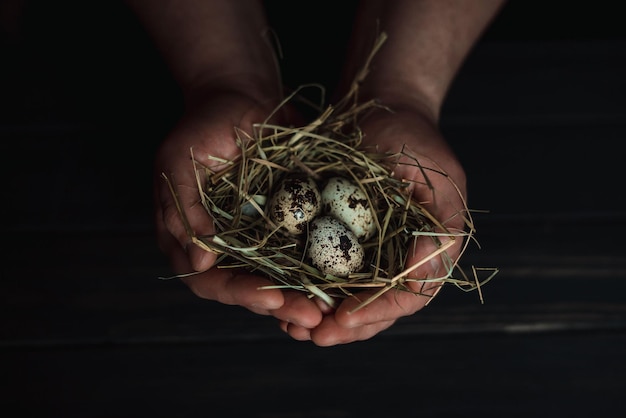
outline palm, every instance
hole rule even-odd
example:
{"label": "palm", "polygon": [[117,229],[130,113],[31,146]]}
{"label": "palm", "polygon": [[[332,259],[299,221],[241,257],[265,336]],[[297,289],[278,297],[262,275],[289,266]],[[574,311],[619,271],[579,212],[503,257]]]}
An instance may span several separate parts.
{"label": "palm", "polygon": [[[321,313],[315,304],[300,293],[282,292],[276,289],[268,290],[258,290],[270,283],[268,279],[241,271],[214,267],[217,255],[191,243],[190,232],[196,236],[209,235],[215,232],[212,219],[200,201],[200,194],[196,172],[192,158],[200,165],[219,170],[222,161],[234,160],[241,151],[236,143],[235,127],[248,133],[252,133],[252,124],[264,121],[272,109],[260,106],[254,101],[238,95],[230,95],[217,98],[213,97],[211,101],[195,109],[184,117],[164,142],[157,156],[155,170],[156,221],[159,244],[170,259],[173,267],[177,273],[200,272],[182,279],[198,297],[233,305],[241,305],[256,313],[274,316],[280,320],[293,322],[308,328],[318,325],[321,320]],[[170,185],[163,179],[164,174],[179,194],[174,199]],[[187,230],[181,218],[181,209],[185,215],[191,231]]]}
{"label": "palm", "polygon": [[[405,111],[394,113],[381,112],[367,118],[361,126],[365,134],[363,146],[367,147],[374,146],[383,152],[397,153],[403,150],[417,158],[424,171],[414,166],[415,161],[408,158],[394,170],[395,177],[413,181],[412,192],[417,201],[424,202],[425,207],[450,230],[464,230],[463,218],[465,191],[465,175],[459,163],[434,125],[416,112]],[[344,300],[333,315],[327,315],[320,326],[311,331],[311,339],[321,345],[331,345],[369,338],[390,326],[400,317],[412,314],[424,307],[440,286],[437,282],[425,286],[420,282],[409,282],[412,289],[424,295],[418,296],[408,292],[387,292],[362,309],[352,312],[357,306],[373,292],[365,292],[359,295],[359,300],[352,298]],[[425,263],[410,273],[409,278],[441,277],[445,275],[440,257],[434,257],[431,262]],[[431,240],[419,240],[407,260],[407,267],[429,257],[436,248]],[[456,239],[446,251],[447,255],[454,260],[460,254],[463,239]]]}

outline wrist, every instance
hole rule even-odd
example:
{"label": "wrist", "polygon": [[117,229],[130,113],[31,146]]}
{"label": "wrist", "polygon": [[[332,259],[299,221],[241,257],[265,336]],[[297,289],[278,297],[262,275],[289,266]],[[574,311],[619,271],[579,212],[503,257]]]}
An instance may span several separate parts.
{"label": "wrist", "polygon": [[433,125],[437,125],[439,121],[441,106],[443,99],[429,95],[423,91],[414,87],[408,83],[402,83],[396,80],[392,83],[379,82],[371,83],[366,83],[361,87],[360,96],[362,101],[373,100],[394,112],[410,112],[417,115],[426,120]]}
{"label": "wrist", "polygon": [[273,80],[268,76],[263,77],[255,73],[250,73],[242,72],[240,73],[203,74],[185,84],[181,84],[181,86],[185,107],[192,108],[202,103],[209,101],[213,101],[217,98],[227,96],[240,97],[243,99],[253,102],[261,107],[272,108],[278,104],[281,96],[278,79]]}

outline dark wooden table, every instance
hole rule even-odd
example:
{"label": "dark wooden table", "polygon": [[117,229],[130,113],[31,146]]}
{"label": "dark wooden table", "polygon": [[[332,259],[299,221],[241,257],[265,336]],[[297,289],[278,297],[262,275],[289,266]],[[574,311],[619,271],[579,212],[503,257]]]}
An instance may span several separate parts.
{"label": "dark wooden table", "polygon": [[[196,298],[178,280],[158,280],[171,271],[155,245],[151,222],[151,162],[155,147],[179,110],[178,94],[148,41],[120,5],[88,6],[75,2],[54,6],[32,1],[23,31],[6,43],[0,81],[0,156],[3,168],[2,266],[0,270],[0,408],[13,416],[72,417],[194,417],[198,416],[309,417],[556,417],[623,416],[626,384],[626,200],[623,196],[623,141],[626,135],[626,37],[612,26],[616,19],[610,11],[569,10],[593,20],[595,32],[567,21],[563,31],[548,30],[548,21],[560,16],[556,7],[539,18],[518,2],[508,8],[472,54],[451,90],[441,126],[468,171],[471,208],[489,212],[475,214],[480,248],[472,247],[463,260],[467,266],[499,267],[500,273],[482,289],[485,301],[448,285],[432,305],[368,341],[324,349],[288,339],[271,319]],[[90,48],[82,49],[76,33],[90,40]],[[83,20],[67,17],[75,8],[86,15]],[[523,19],[537,18],[534,26]]]}

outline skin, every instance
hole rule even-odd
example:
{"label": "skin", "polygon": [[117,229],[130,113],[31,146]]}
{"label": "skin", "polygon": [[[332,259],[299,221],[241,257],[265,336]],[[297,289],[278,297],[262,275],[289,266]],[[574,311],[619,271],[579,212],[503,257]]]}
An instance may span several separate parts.
{"label": "skin", "polygon": [[[266,279],[243,272],[215,268],[215,255],[192,245],[162,175],[166,174],[176,186],[191,226],[197,235],[212,234],[212,221],[198,201],[198,190],[190,159],[190,149],[201,163],[217,168],[215,162],[207,159],[209,154],[227,159],[235,158],[234,125],[250,133],[252,123],[264,120],[281,99],[280,80],[270,47],[264,35],[267,26],[261,2],[256,0],[165,0],[156,8],[150,0],[127,0],[153,38],[185,95],[186,112],[162,144],[155,161],[155,216],[158,242],[177,273],[199,272],[183,279],[196,296],[230,305],[240,305],[258,314],[275,316],[283,330],[296,340],[311,341],[318,346],[330,346],[368,339],[388,328],[401,317],[413,314],[423,308],[440,286],[433,283],[426,289],[414,287],[427,295],[419,296],[404,292],[388,292],[363,309],[350,313],[359,301],[349,298],[333,309],[298,292],[257,289],[270,283]],[[362,122],[365,146],[376,145],[381,151],[398,152],[405,146],[427,167],[445,171],[449,176],[429,176],[435,191],[421,185],[423,175],[413,167],[399,165],[394,172],[397,177],[414,180],[413,194],[439,219],[450,219],[446,226],[463,229],[462,219],[454,216],[462,209],[466,194],[466,181],[463,169],[438,129],[440,110],[449,86],[470,50],[501,6],[500,0],[469,2],[462,0],[369,0],[362,2],[356,15],[352,43],[336,98],[341,96],[371,50],[376,22],[388,35],[388,40],[373,61],[371,72],[359,90],[361,99],[375,98],[394,111],[375,111]],[[436,258],[411,273],[413,278],[434,277],[441,272]],[[411,265],[434,250],[427,240],[419,240],[406,265]],[[282,124],[299,123],[298,116],[287,108],[274,121]],[[458,240],[447,252],[453,258],[459,254],[462,242]]]}

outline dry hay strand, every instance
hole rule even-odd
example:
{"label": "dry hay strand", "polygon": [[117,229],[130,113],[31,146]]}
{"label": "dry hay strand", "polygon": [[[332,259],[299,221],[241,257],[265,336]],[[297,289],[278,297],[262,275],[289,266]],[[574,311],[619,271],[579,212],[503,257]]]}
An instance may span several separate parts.
{"label": "dry hay strand", "polygon": [[[411,193],[411,182],[395,178],[392,170],[399,164],[412,164],[421,171],[428,185],[428,176],[443,176],[452,183],[446,172],[422,166],[406,149],[397,154],[382,153],[362,147],[363,136],[358,124],[360,117],[369,111],[381,107],[376,101],[358,102],[358,86],[367,73],[369,58],[346,96],[335,105],[325,107],[316,119],[303,127],[290,127],[264,122],[256,124],[251,135],[235,128],[237,146],[241,152],[237,159],[227,161],[209,155],[215,165],[205,167],[192,157],[202,204],[214,221],[215,233],[209,236],[198,236],[193,232],[177,199],[176,189],[165,175],[191,240],[205,250],[219,254],[215,265],[219,268],[243,269],[269,278],[273,284],[264,288],[291,289],[304,292],[310,297],[319,297],[331,306],[336,306],[337,300],[348,297],[359,297],[359,290],[376,289],[367,299],[361,300],[356,309],[360,309],[390,290],[406,291],[419,294],[408,282],[433,283],[450,283],[465,291],[478,290],[482,302],[480,287],[497,274],[497,269],[472,267],[469,275],[458,264],[469,243],[474,241],[475,230],[471,214],[466,205],[458,215],[462,217],[466,228],[462,230],[448,229],[445,221],[436,219]],[[294,173],[302,173],[318,181],[337,175],[353,179],[367,197],[369,206],[374,209],[377,235],[362,244],[366,255],[365,269],[345,277],[337,277],[320,272],[307,258],[308,234],[295,236],[288,233],[270,218],[268,208],[271,194],[285,177]],[[409,278],[409,274],[435,257],[443,261],[443,275],[423,279]],[[416,240],[431,239],[435,249],[429,256],[408,266],[407,259]],[[459,255],[453,259],[445,251],[460,239],[464,241]],[[300,91],[310,86],[301,86],[285,99],[276,110],[299,97]],[[373,49],[370,59],[385,39],[383,33]]]}

